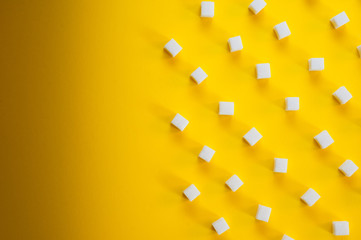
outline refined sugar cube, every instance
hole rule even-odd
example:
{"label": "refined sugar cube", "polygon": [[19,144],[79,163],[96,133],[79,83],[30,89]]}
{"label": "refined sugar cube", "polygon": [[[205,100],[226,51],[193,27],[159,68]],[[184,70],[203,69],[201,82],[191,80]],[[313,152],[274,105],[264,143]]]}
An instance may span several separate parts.
{"label": "refined sugar cube", "polygon": [[175,57],[182,49],[182,47],[173,39],[172,39],[165,45],[164,49],[173,57]]}
{"label": "refined sugar cube", "polygon": [[272,209],[270,208],[259,204],[258,207],[257,213],[256,215],[256,219],[261,221],[268,222],[270,217],[271,211]]}
{"label": "refined sugar cube", "polygon": [[324,70],[324,58],[310,58],[308,62],[309,62],[309,71],[319,71]]}
{"label": "refined sugar cube", "polygon": [[343,86],[342,86],[333,93],[333,96],[338,100],[340,104],[344,104],[349,101],[352,97],[351,93]]}
{"label": "refined sugar cube", "polygon": [[183,191],[183,194],[190,200],[188,201],[192,201],[200,195],[200,191],[196,188],[194,184],[191,184],[188,188]]}
{"label": "refined sugar cube", "polygon": [[249,144],[250,146],[254,146],[263,136],[256,130],[257,129],[253,127],[253,128],[246,133],[243,137]]}
{"label": "refined sugar cube", "polygon": [[350,160],[346,160],[339,168],[339,169],[345,176],[350,177],[358,170],[358,166],[352,161]]}
{"label": "refined sugar cube", "polygon": [[336,29],[342,26],[350,21],[348,17],[344,11],[339,14],[330,19],[330,20],[334,27]]}
{"label": "refined sugar cube", "polygon": [[267,4],[264,0],[255,0],[249,5],[249,9],[255,14],[258,14]]}
{"label": "refined sugar cube", "polygon": [[221,218],[216,221],[212,223],[212,225],[216,232],[220,235],[226,231],[230,228],[224,218],[223,217]]}
{"label": "refined sugar cube", "polygon": [[235,36],[237,37],[233,37],[228,40],[229,48],[230,48],[230,52],[233,52],[238,51],[243,49],[243,46],[242,41],[240,36]]}
{"label": "refined sugar cube", "polygon": [[194,79],[197,83],[198,84],[199,84],[207,78],[208,76],[199,66],[191,75],[192,79]]}
{"label": "refined sugar cube", "polygon": [[288,159],[278,158],[274,158],[274,172],[282,173],[286,173],[287,171]]}
{"label": "refined sugar cube", "polygon": [[219,115],[234,115],[234,102],[219,102]]}
{"label": "refined sugar cube", "polygon": [[332,222],[333,228],[333,234],[337,236],[344,236],[349,235],[349,222],[347,221],[334,221]]}
{"label": "refined sugar cube", "polygon": [[294,240],[294,239],[290,237],[285,234],[284,234],[282,238],[282,240]]}
{"label": "refined sugar cube", "polygon": [[287,97],[286,99],[285,97],[286,109],[284,110],[289,111],[295,111],[299,110],[299,97]]}
{"label": "refined sugar cube", "polygon": [[200,158],[206,161],[206,162],[210,162],[212,158],[215,153],[215,150],[214,150],[207,146],[204,146],[199,155],[199,159]]}
{"label": "refined sugar cube", "polygon": [[314,138],[321,148],[322,149],[324,149],[331,145],[334,141],[330,135],[325,129],[324,131],[323,131],[314,137]]}
{"label": "refined sugar cube", "polygon": [[201,17],[210,17],[208,18],[214,17],[214,2],[208,1],[202,1],[201,4]]}
{"label": "refined sugar cube", "polygon": [[179,114],[177,113],[175,117],[173,119],[171,123],[171,124],[177,128],[181,131],[183,131],[187,125],[188,125],[189,121]]}
{"label": "refined sugar cube", "polygon": [[361,57],[361,45],[357,47],[358,52],[359,54],[360,59]]}
{"label": "refined sugar cube", "polygon": [[305,194],[301,197],[301,200],[307,204],[308,206],[312,206],[320,199],[320,195],[314,190],[310,188],[309,188]]}
{"label": "refined sugar cube", "polygon": [[257,75],[257,79],[264,79],[271,78],[271,74],[270,65],[269,63],[264,63],[260,64],[257,64],[256,67]]}
{"label": "refined sugar cube", "polygon": [[291,35],[290,29],[289,28],[286,22],[284,22],[277,24],[274,28],[274,29],[279,40],[280,40],[290,35]]}
{"label": "refined sugar cube", "polygon": [[243,183],[240,178],[236,175],[233,175],[231,178],[226,181],[226,185],[234,192],[240,187],[244,184]]}

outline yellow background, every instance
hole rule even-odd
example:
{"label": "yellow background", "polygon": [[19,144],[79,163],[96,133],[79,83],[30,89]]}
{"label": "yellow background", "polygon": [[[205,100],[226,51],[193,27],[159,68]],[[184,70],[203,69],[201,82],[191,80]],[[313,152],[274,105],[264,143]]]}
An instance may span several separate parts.
{"label": "yellow background", "polygon": [[[200,18],[200,1],[186,0],[93,1],[89,0],[37,1],[3,1],[0,5],[0,109],[1,113],[0,218],[0,239],[198,239],[281,239],[284,232],[295,239],[333,239],[330,222],[344,219],[350,223],[350,239],[361,239],[361,173],[346,179],[337,169],[348,158],[361,167],[361,87],[361,61],[356,50],[361,43],[361,2],[357,0],[338,1],[320,0],[268,0],[266,8],[256,16],[248,11],[249,0],[229,0],[215,1],[215,16],[212,20]],[[348,104],[340,106],[332,97],[332,92],[343,85],[355,96]],[[327,129],[336,142],[325,150],[319,149],[312,137]],[[311,209],[301,202],[300,197],[310,186],[322,196]],[[256,127],[264,137],[252,148],[241,139],[251,127]],[[334,30],[328,19],[345,10],[351,21],[339,30]],[[273,207],[269,223],[255,222],[257,204]],[[277,40],[273,31],[274,25],[286,20],[292,33],[287,39]],[[272,79],[256,80],[255,64],[271,63]],[[217,115],[219,101],[235,101],[235,115],[231,117]],[[273,174],[273,157],[289,158],[288,174]],[[178,56],[171,58],[162,48],[172,37],[184,48]],[[325,57],[325,71],[309,73],[307,60],[312,57]],[[200,189],[202,195],[192,202],[186,201],[181,192],[192,182]],[[169,124],[177,112],[191,121],[183,133],[178,131]],[[284,97],[300,96],[300,112],[284,112]],[[226,40],[240,34],[245,48],[241,52],[229,53]],[[211,223],[224,216],[231,229],[219,237],[212,229]],[[217,150],[210,164],[196,158],[204,144]],[[200,65],[210,77],[198,86],[188,77]],[[234,194],[223,183],[235,173],[245,182]]]}

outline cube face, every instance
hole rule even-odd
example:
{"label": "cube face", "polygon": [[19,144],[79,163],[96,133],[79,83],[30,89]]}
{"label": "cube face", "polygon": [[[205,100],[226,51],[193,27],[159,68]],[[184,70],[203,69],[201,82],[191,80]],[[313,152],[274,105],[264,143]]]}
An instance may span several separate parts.
{"label": "cube face", "polygon": [[332,222],[333,226],[333,234],[337,236],[345,236],[349,235],[349,225],[348,221],[334,221]]}
{"label": "cube face", "polygon": [[179,114],[177,113],[175,117],[173,119],[171,123],[171,124],[177,128],[181,131],[183,131],[187,125],[188,125],[189,121]]}
{"label": "cube face", "polygon": [[287,171],[288,159],[276,158],[274,158],[274,172],[281,173],[287,173]]}
{"label": "cube face", "polygon": [[214,2],[208,1],[205,1],[201,2],[201,17],[207,17],[209,18],[214,17]]}
{"label": "cube face", "polygon": [[243,185],[243,183],[240,178],[236,175],[233,175],[231,178],[226,181],[226,185],[234,192]]}
{"label": "cube face", "polygon": [[299,110],[299,97],[289,97],[285,98],[286,107],[285,108],[286,111],[295,111]]}
{"label": "cube face", "polygon": [[257,75],[257,79],[264,79],[271,78],[271,73],[270,64],[268,63],[264,63],[260,64],[257,64],[256,67]]}
{"label": "cube face", "polygon": [[290,237],[285,234],[284,234],[282,238],[282,240],[294,240],[294,239]]}
{"label": "cube face", "polygon": [[306,193],[301,197],[301,200],[307,204],[308,206],[312,206],[320,199],[320,195],[314,190],[310,188],[311,189],[308,189]]}
{"label": "cube face", "polygon": [[232,52],[239,51],[243,49],[243,46],[242,41],[240,36],[235,36],[237,37],[233,37],[228,40],[229,48],[230,48],[230,52]]}
{"label": "cube face", "polygon": [[330,135],[325,129],[324,131],[323,131],[314,137],[314,138],[319,145],[321,149],[324,149],[331,145],[334,141]]}
{"label": "cube face", "polygon": [[175,57],[182,49],[182,47],[173,39],[172,39],[165,45],[164,49],[173,57]]}
{"label": "cube face", "polygon": [[254,146],[263,136],[255,129],[257,128],[253,128],[247,132],[243,137],[249,144],[250,146]]}
{"label": "cube face", "polygon": [[309,59],[309,71],[319,71],[324,70],[324,58],[313,58]]}
{"label": "cube face", "polygon": [[219,115],[234,115],[234,102],[219,102]]}
{"label": "cube face", "polygon": [[352,97],[351,93],[343,86],[341,87],[334,92],[333,95],[337,101],[341,104],[344,104],[348,102]]}
{"label": "cube face", "polygon": [[344,11],[339,14],[330,19],[330,20],[334,27],[336,29],[344,25],[350,21],[348,17]]}
{"label": "cube face", "polygon": [[218,234],[219,235],[220,235],[226,231],[230,228],[224,218],[223,217],[214,222],[212,224],[213,227]]}
{"label": "cube face", "polygon": [[286,22],[283,22],[278,24],[274,27],[274,31],[275,31],[278,38],[280,40],[291,35],[290,29],[289,28]]}
{"label": "cube face", "polygon": [[200,158],[206,161],[206,162],[210,162],[212,158],[215,153],[215,150],[214,150],[207,146],[204,146],[199,155],[199,159]]}
{"label": "cube face", "polygon": [[188,188],[183,191],[183,194],[190,200],[188,201],[192,201],[200,195],[200,191],[196,188],[194,184],[191,184]]}
{"label": "cube face", "polygon": [[258,14],[267,4],[264,0],[255,0],[249,5],[249,9],[255,14]]}
{"label": "cube face", "polygon": [[208,76],[203,70],[202,68],[198,67],[191,75],[192,79],[198,83],[196,84],[199,84],[205,80]]}
{"label": "cube face", "polygon": [[361,45],[357,47],[357,50],[359,54],[360,59],[361,57]]}
{"label": "cube face", "polygon": [[358,166],[351,160],[346,160],[339,168],[339,169],[346,177],[350,177],[358,170]]}
{"label": "cube face", "polygon": [[272,209],[268,207],[261,205],[259,205],[258,208],[256,216],[256,219],[261,221],[268,222],[270,217],[271,211]]}

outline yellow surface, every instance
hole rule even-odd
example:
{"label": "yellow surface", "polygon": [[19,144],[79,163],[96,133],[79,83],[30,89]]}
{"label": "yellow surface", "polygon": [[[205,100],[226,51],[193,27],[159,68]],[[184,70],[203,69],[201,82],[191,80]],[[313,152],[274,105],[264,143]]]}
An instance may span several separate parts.
{"label": "yellow surface", "polygon": [[[332,239],[331,221],[346,220],[350,222],[350,239],[361,239],[361,173],[346,179],[337,169],[347,158],[361,166],[361,84],[361,62],[355,47],[361,44],[361,2],[357,0],[340,1],[318,0],[268,0],[266,8],[256,17],[247,8],[251,1],[228,0],[216,1],[214,20],[200,19],[200,1],[182,0],[124,1],[67,1],[3,1],[0,5],[1,85],[0,89],[1,129],[0,239],[8,239],[198,239],[281,239],[284,232],[295,239]],[[321,151],[312,138],[326,128],[336,142],[330,147]],[[345,86],[355,97],[343,107],[331,97],[339,86]],[[268,80],[255,80],[255,64],[265,62],[271,63],[272,78]],[[300,197],[310,186],[322,196],[311,209],[301,202]],[[272,26],[286,20],[293,35],[281,41],[276,39]],[[241,139],[251,127],[256,127],[264,138],[252,148]],[[255,222],[255,218],[258,203],[273,207],[269,223]],[[235,114],[232,118],[217,115],[219,101],[235,101]],[[338,30],[332,28],[329,19],[344,10],[352,21]],[[289,158],[288,173],[283,175],[272,173],[274,157]],[[325,71],[309,73],[307,62],[310,57],[325,57]],[[162,48],[172,37],[184,48],[173,60]],[[178,131],[169,124],[177,112],[191,121],[183,133]],[[284,112],[284,97],[299,96],[301,109],[297,112]],[[231,229],[219,237],[211,228],[211,223],[224,216]],[[226,40],[237,35],[242,37],[244,48],[241,52],[229,53]],[[193,182],[201,192],[200,197],[190,203],[182,195],[182,191]],[[210,163],[203,162],[196,157],[205,144],[218,151]],[[245,182],[234,194],[223,183],[235,173]],[[189,76],[200,65],[210,76],[200,85],[196,85]]]}

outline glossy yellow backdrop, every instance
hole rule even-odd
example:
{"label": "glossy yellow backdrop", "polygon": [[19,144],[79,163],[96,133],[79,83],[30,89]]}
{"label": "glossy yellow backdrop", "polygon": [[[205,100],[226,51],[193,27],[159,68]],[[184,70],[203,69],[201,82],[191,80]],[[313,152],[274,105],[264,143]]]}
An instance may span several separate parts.
{"label": "glossy yellow backdrop", "polygon": [[[188,0],[88,1],[26,1],[16,0],[0,2],[0,109],[1,113],[0,218],[0,239],[221,239],[281,239],[284,232],[295,239],[332,239],[331,222],[337,220],[350,221],[350,235],[347,239],[361,239],[361,177],[358,171],[350,178],[344,177],[337,169],[347,158],[361,166],[361,61],[356,50],[361,43],[361,2],[357,0],[340,1],[312,0],[268,0],[266,8],[256,16],[248,11],[249,0],[215,0],[215,18],[200,19],[200,1]],[[312,138],[322,130],[328,130],[336,143],[324,150],[320,150]],[[342,107],[332,97],[332,92],[344,85],[355,97]],[[300,197],[310,186],[322,196],[311,209],[301,202]],[[265,62],[271,63],[272,79],[256,80],[254,65]],[[276,39],[272,26],[286,20],[293,35],[281,41]],[[264,137],[252,148],[241,139],[251,127],[256,127]],[[273,208],[269,223],[255,222],[255,215],[259,203]],[[351,21],[345,26],[335,31],[328,19],[345,10]],[[235,101],[235,115],[231,117],[218,116],[218,101]],[[176,58],[171,58],[162,48],[172,37],[184,48]],[[273,174],[273,157],[289,158],[288,174]],[[192,202],[186,201],[181,192],[192,182],[200,189],[202,195]],[[183,133],[178,131],[169,124],[177,112],[191,121]],[[284,112],[284,97],[300,96],[300,112]],[[245,48],[241,52],[229,53],[226,40],[240,34]],[[325,71],[308,73],[308,58],[325,57]],[[231,229],[219,237],[212,229],[211,223],[224,216]],[[210,164],[196,158],[204,144],[217,150]],[[234,194],[223,183],[235,173],[245,182]],[[198,86],[188,77],[200,65],[210,76]]]}

